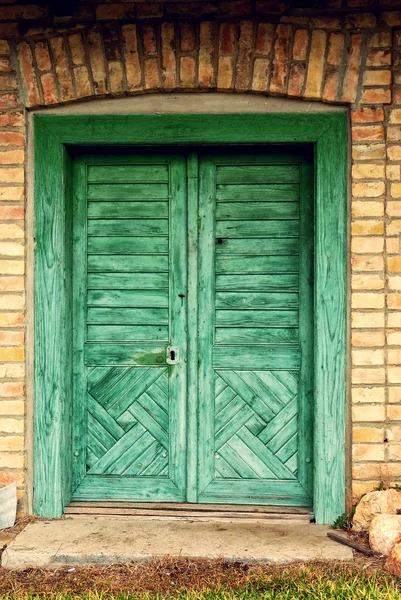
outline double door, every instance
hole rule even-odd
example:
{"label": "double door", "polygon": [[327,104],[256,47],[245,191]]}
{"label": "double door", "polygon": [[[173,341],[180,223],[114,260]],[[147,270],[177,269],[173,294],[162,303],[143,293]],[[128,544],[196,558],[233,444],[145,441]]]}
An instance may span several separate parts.
{"label": "double door", "polygon": [[313,169],[307,152],[289,152],[285,148],[273,151],[178,151],[174,154],[139,150],[81,155],[74,160],[72,220],[74,387],[73,500],[122,500],[142,502],[198,502],[203,503],[311,505],[313,470]]}

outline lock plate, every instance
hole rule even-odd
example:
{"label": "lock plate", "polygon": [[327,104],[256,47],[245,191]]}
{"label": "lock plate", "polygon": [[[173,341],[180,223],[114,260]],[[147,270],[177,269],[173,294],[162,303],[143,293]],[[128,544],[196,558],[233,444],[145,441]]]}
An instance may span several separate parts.
{"label": "lock plate", "polygon": [[179,363],[179,351],[178,347],[172,346],[168,346],[166,349],[166,363],[170,365],[173,365]]}

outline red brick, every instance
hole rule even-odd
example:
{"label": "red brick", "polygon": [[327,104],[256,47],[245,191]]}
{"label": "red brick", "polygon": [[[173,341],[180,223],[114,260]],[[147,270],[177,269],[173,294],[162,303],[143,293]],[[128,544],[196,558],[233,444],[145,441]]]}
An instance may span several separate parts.
{"label": "red brick", "polygon": [[163,16],[163,9],[162,4],[154,2],[148,3],[142,2],[136,5],[136,15],[137,19],[159,18]]}
{"label": "red brick", "polygon": [[240,34],[238,48],[238,55],[236,67],[235,90],[244,92],[249,89],[251,80],[251,58],[253,38],[253,24],[249,21],[244,21],[240,23]]}
{"label": "red brick", "polygon": [[278,25],[277,30],[277,38],[275,44],[273,67],[273,75],[270,84],[270,89],[271,93],[276,93],[280,94],[286,92],[286,84],[288,72],[289,49],[291,33],[292,29],[291,25]]}
{"label": "red brick", "polygon": [[233,64],[233,58],[229,56],[221,56],[219,59],[218,68],[217,89],[222,91],[230,89],[232,86],[234,73]]}
{"label": "red brick", "polygon": [[92,73],[95,94],[103,94],[107,91],[106,82],[106,69],[102,39],[100,34],[97,28],[93,28],[88,34],[87,39],[89,56]]}
{"label": "red brick", "polygon": [[382,108],[376,107],[362,107],[357,109],[352,110],[351,115],[351,119],[353,123],[369,123],[380,122],[384,120],[384,112]]}
{"label": "red brick", "polygon": [[10,59],[7,57],[0,57],[0,72],[9,72],[13,71],[13,67],[12,67]]}
{"label": "red brick", "polygon": [[51,61],[47,41],[40,41],[35,44],[35,56],[36,62],[38,69],[42,71],[46,71],[51,69]]}
{"label": "red brick", "polygon": [[76,65],[81,65],[86,62],[85,49],[84,47],[81,33],[77,32],[68,36],[68,40],[70,49],[72,62]]}
{"label": "red brick", "polygon": [[74,93],[72,82],[72,77],[64,40],[62,37],[53,37],[50,41],[55,61],[55,68],[58,80],[59,88],[61,99],[65,101],[73,99],[75,94]]}
{"label": "red brick", "polygon": [[316,30],[312,32],[311,47],[308,66],[306,86],[305,93],[305,97],[308,98],[318,99],[321,95],[323,77],[324,61],[326,45],[326,32],[320,30]]}
{"label": "red brick", "polygon": [[367,58],[366,62],[367,66],[384,66],[391,65],[391,54],[390,50],[375,50],[369,52]]}
{"label": "red brick", "polygon": [[257,57],[254,62],[253,75],[252,86],[252,90],[260,92],[266,91],[268,87],[268,77],[270,65],[270,59],[265,58],[261,57]]}
{"label": "red brick", "polygon": [[14,73],[10,74],[4,74],[0,73],[0,90],[7,91],[12,90],[16,90],[17,88],[17,81],[16,77]]}
{"label": "red brick", "polygon": [[356,13],[354,14],[350,14],[346,16],[346,27],[352,29],[372,28],[376,27],[376,17],[371,13]]}
{"label": "red brick", "polygon": [[181,51],[186,52],[192,52],[195,48],[195,33],[194,26],[189,23],[182,23],[180,27],[180,41]]}
{"label": "red brick", "polygon": [[91,83],[89,78],[89,74],[86,66],[79,66],[74,69],[73,74],[74,72],[74,77],[76,89],[77,97],[82,98],[88,97],[92,95]]}
{"label": "red brick", "polygon": [[295,97],[301,97],[302,93],[303,86],[305,79],[305,74],[306,70],[304,64],[294,63],[290,69],[289,81],[288,90],[288,95]]}
{"label": "red brick", "polygon": [[[20,68],[23,81],[26,90],[27,102],[27,106],[35,106],[40,104],[40,98],[33,63],[33,59],[31,50],[29,46],[26,42],[23,42],[18,49]],[[0,106],[1,108],[1,101]]]}
{"label": "red brick", "polygon": [[0,110],[5,109],[13,109],[18,107],[18,100],[16,94],[1,94],[0,92]]}
{"label": "red brick", "polygon": [[327,72],[325,77],[324,86],[322,94],[322,99],[329,102],[332,102],[336,100],[338,95],[339,76],[338,71],[333,71],[331,72]]}
{"label": "red brick", "polygon": [[274,31],[274,26],[269,23],[259,23],[258,26],[255,47],[255,52],[265,56],[270,54],[272,50],[273,45]]}
{"label": "red brick", "polygon": [[22,133],[12,132],[8,132],[0,131],[0,146],[23,146],[25,142],[25,138]]}
{"label": "red brick", "polygon": [[145,85],[145,89],[150,90],[155,90],[159,89],[160,85],[159,74],[158,60],[155,58],[151,58],[144,61],[144,71]]}
{"label": "red brick", "polygon": [[143,47],[145,56],[150,56],[156,54],[157,50],[156,39],[156,35],[155,28],[149,24],[148,26],[144,26],[143,31]]}
{"label": "red brick", "polygon": [[195,86],[196,68],[196,64],[194,58],[189,56],[185,56],[180,58],[180,87],[186,89],[193,89]]}
{"label": "red brick", "polygon": [[379,141],[384,140],[384,129],[382,125],[374,125],[370,126],[352,126],[352,141],[359,141],[363,140],[368,141]]}
{"label": "red brick", "polygon": [[362,94],[361,102],[365,104],[387,104],[391,103],[391,89],[375,88],[370,89],[365,89]]}
{"label": "red brick", "polygon": [[17,112],[7,112],[0,115],[0,127],[18,127],[23,126],[25,121],[23,113]]}
{"label": "red brick", "polygon": [[97,6],[96,11],[96,20],[109,20],[132,19],[135,17],[135,5],[126,3],[127,4],[122,4],[101,4]]}
{"label": "red brick", "polygon": [[219,55],[227,55],[232,56],[235,52],[235,43],[236,39],[237,29],[236,25],[232,23],[223,23],[220,28],[219,45]]}
{"label": "red brick", "polygon": [[302,61],[306,59],[309,41],[309,31],[305,29],[297,29],[294,34],[293,47],[293,59]]}
{"label": "red brick", "polygon": [[23,219],[25,213],[24,206],[18,206],[0,205],[0,221],[12,220],[16,220]]}
{"label": "red brick", "polygon": [[161,44],[162,46],[161,50],[162,58],[162,77],[163,87],[166,89],[173,89],[177,86],[176,77],[176,64],[175,41],[175,27],[173,23],[163,23],[161,27]]}
{"label": "red brick", "polygon": [[355,34],[351,36],[351,45],[349,51],[345,76],[343,87],[342,101],[347,102],[354,102],[356,99],[357,90],[359,75],[359,68],[362,37],[360,34]]}
{"label": "red brick", "polygon": [[122,27],[123,49],[123,55],[125,63],[125,67],[127,82],[127,87],[129,91],[141,88],[141,69],[138,52],[136,24],[130,24]]}
{"label": "red brick", "polygon": [[214,44],[215,30],[213,22],[202,22],[200,25],[200,35],[199,58],[199,68],[198,72],[199,84],[200,88],[210,88],[215,86],[214,55]]}

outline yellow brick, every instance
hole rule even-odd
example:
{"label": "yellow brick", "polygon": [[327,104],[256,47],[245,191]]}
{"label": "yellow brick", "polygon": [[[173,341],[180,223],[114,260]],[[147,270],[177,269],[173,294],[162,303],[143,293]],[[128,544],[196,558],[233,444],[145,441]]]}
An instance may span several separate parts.
{"label": "yellow brick", "polygon": [[355,235],[384,235],[384,225],[383,221],[375,220],[359,220],[352,222],[351,226],[352,234]]}
{"label": "yellow brick", "polygon": [[401,348],[397,349],[389,349],[388,352],[388,363],[392,365],[401,365]]}
{"label": "yellow brick", "polygon": [[0,223],[0,239],[24,239],[25,235],[23,227],[20,225],[15,223],[3,224]]}
{"label": "yellow brick", "polygon": [[353,368],[351,373],[352,379],[353,384],[385,384],[385,372],[384,368],[377,367],[375,368]]}
{"label": "yellow brick", "polygon": [[401,202],[399,201],[387,201],[386,212],[390,217],[400,217],[401,215]]}
{"label": "yellow brick", "polygon": [[0,379],[20,379],[24,378],[25,374],[25,367],[24,363],[19,364],[11,363],[5,364],[0,364]]}
{"label": "yellow brick", "polygon": [[2,400],[0,403],[0,416],[25,416],[25,402],[22,400]]}
{"label": "yellow brick", "polygon": [[0,294],[0,310],[23,310],[25,305],[25,299],[23,294]]}
{"label": "yellow brick", "polygon": [[385,145],[381,143],[377,144],[369,143],[371,144],[363,145],[353,144],[352,149],[352,156],[353,160],[377,160],[384,159],[386,155]]}
{"label": "yellow brick", "polygon": [[25,255],[25,247],[23,243],[7,242],[0,242],[0,255],[12,257],[20,257]]}
{"label": "yellow brick", "polygon": [[355,290],[380,290],[384,289],[384,280],[382,276],[378,274],[376,275],[371,275],[361,274],[359,275],[353,274],[351,281],[352,289]]}
{"label": "yellow brick", "polygon": [[384,461],[384,446],[381,444],[353,444],[353,459],[356,461]]}
{"label": "yellow brick", "polygon": [[397,330],[388,330],[387,335],[387,344],[390,346],[401,346],[401,331]]}
{"label": "yellow brick", "polygon": [[[400,238],[398,237],[387,237],[386,240],[386,246],[388,254],[397,254],[401,251],[401,247]],[[400,205],[401,207],[401,202]]]}
{"label": "yellow brick", "polygon": [[394,384],[400,384],[401,382],[401,367],[388,366],[388,379],[389,383]]}
{"label": "yellow brick", "polygon": [[373,164],[361,163],[355,163],[352,168],[352,175],[354,179],[383,179],[385,176],[385,169],[383,163],[382,165],[374,163]]}
{"label": "yellow brick", "polygon": [[352,326],[354,328],[384,328],[384,313],[380,312],[358,312],[354,311],[351,316]]}
{"label": "yellow brick", "polygon": [[388,268],[390,272],[399,273],[401,272],[401,257],[397,256],[393,256],[388,258]]}
{"label": "yellow brick", "polygon": [[390,236],[399,235],[401,232],[401,220],[397,219],[393,219],[387,226],[387,235]]}
{"label": "yellow brick", "polygon": [[24,362],[24,348],[12,347],[0,347],[0,361],[9,362]]}
{"label": "yellow brick", "polygon": [[359,293],[353,292],[351,300],[352,308],[359,309],[379,309],[384,308],[384,294],[378,293]]}
{"label": "yellow brick", "polygon": [[377,481],[371,481],[361,482],[353,481],[352,484],[352,494],[353,498],[358,499],[368,492],[372,491],[375,486],[377,486]]}
{"label": "yellow brick", "polygon": [[0,260],[0,274],[11,275],[24,275],[25,271],[25,262],[18,260]]}
{"label": "yellow brick", "polygon": [[[354,405],[352,408],[352,420],[355,422],[379,422],[385,420],[385,409],[384,405],[367,405]],[[365,441],[381,441],[379,440],[362,440]]]}
{"label": "yellow brick", "polygon": [[395,291],[401,290],[401,276],[389,276],[388,279],[388,285],[390,290]]}
{"label": "yellow brick", "polygon": [[[352,465],[352,475],[353,479],[371,480],[382,481],[387,480],[389,476],[389,470],[387,464],[376,464],[370,463],[366,464],[361,463]],[[373,488],[373,484],[368,484],[371,485]]]}
{"label": "yellow brick", "polygon": [[384,364],[384,350],[380,349],[374,349],[376,350],[368,349],[358,350],[352,350],[352,359],[353,365],[358,366],[379,366]]}
{"label": "yellow brick", "polygon": [[401,124],[401,109],[394,109],[390,111],[390,123],[397,124]]}
{"label": "yellow brick", "polygon": [[392,403],[401,403],[401,387],[389,387],[389,402]]}
{"label": "yellow brick", "polygon": [[382,217],[384,214],[384,202],[380,201],[368,201],[364,200],[362,201],[358,201],[354,200],[352,203],[352,215],[354,218],[369,217]]}
{"label": "yellow brick", "polygon": [[379,253],[383,252],[384,246],[384,239],[381,237],[374,238],[366,237],[353,237],[351,241],[351,252],[358,254],[368,253],[370,254]]}
{"label": "yellow brick", "polygon": [[367,69],[364,74],[364,86],[371,86],[390,85],[391,81],[391,70],[386,69],[384,70],[371,70]]}
{"label": "yellow brick", "polygon": [[21,436],[11,436],[1,437],[0,435],[0,452],[21,452],[24,448],[24,438]]}
{"label": "yellow brick", "polygon": [[391,186],[391,196],[395,198],[401,198],[401,183],[392,183]]}
{"label": "yellow brick", "polygon": [[352,192],[353,196],[358,197],[377,198],[385,193],[385,184],[381,181],[376,182],[354,183],[352,186]]}
{"label": "yellow brick", "polygon": [[358,387],[356,388],[352,388],[351,392],[352,400],[353,404],[366,403],[379,403],[385,401],[385,392],[384,388],[380,387]]}
{"label": "yellow brick", "polygon": [[389,405],[387,408],[387,415],[389,420],[394,421],[401,421],[401,406],[397,405]]}
{"label": "yellow brick", "polygon": [[383,331],[368,331],[352,330],[352,347],[380,347],[384,346],[385,340],[385,336]]}
{"label": "yellow brick", "polygon": [[390,460],[395,461],[399,461],[401,458],[401,444],[390,444],[389,447],[389,456]]}
{"label": "yellow brick", "polygon": [[0,468],[23,469],[25,464],[24,456],[12,453],[1,452],[0,455]]}
{"label": "yellow brick", "polygon": [[387,326],[391,328],[396,328],[401,327],[401,311],[397,311],[399,312],[390,312],[388,313],[387,322]]}
{"label": "yellow brick", "polygon": [[24,433],[24,420],[17,419],[5,417],[0,417],[0,433]]}
{"label": "yellow brick", "polygon": [[351,266],[352,270],[357,272],[374,271],[382,271],[384,268],[384,260],[382,255],[359,255],[351,257]]}
{"label": "yellow brick", "polygon": [[25,197],[24,191],[24,187],[17,186],[15,187],[6,187],[0,186],[0,201],[23,201]]}
{"label": "yellow brick", "polygon": [[389,180],[393,181],[397,181],[401,179],[401,174],[400,165],[391,165],[393,164],[386,166],[386,175]]}
{"label": "yellow brick", "polygon": [[[382,443],[384,436],[384,432],[383,428],[354,426],[352,429],[352,439],[354,443]],[[353,407],[359,409],[366,410],[367,407]],[[362,421],[364,419],[356,419]]]}
{"label": "yellow brick", "polygon": [[387,155],[390,161],[391,160],[397,161],[400,159],[401,155],[401,146],[392,145],[387,147]]}
{"label": "yellow brick", "polygon": [[21,167],[0,167],[0,181],[4,183],[24,183],[24,169]]}

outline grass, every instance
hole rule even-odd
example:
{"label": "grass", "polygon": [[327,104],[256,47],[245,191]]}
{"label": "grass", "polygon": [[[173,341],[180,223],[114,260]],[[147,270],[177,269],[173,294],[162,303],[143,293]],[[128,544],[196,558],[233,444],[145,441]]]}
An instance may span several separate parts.
{"label": "grass", "polygon": [[335,600],[401,600],[401,581],[368,564],[354,565],[312,563],[282,567],[213,561],[174,559],[165,559],[144,563],[71,569],[63,568],[55,571],[27,570],[19,573],[0,570],[0,600],[18,599],[91,600],[115,600],[119,599],[146,600],[260,600]]}

